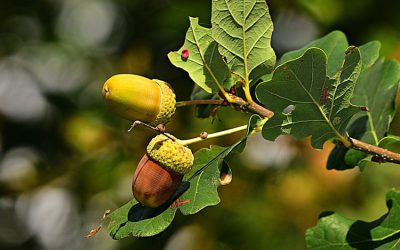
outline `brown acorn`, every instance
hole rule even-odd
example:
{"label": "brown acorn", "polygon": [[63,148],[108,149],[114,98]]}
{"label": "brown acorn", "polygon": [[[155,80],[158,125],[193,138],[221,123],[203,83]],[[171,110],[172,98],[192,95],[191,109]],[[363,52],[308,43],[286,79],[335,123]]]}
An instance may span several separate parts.
{"label": "brown acorn", "polygon": [[146,206],[154,208],[164,204],[174,193],[182,181],[184,174],[188,173],[192,167],[194,158],[191,150],[178,142],[171,139],[162,134],[153,138],[147,147],[147,152],[142,158],[135,171],[132,184],[132,192],[137,201]]}
{"label": "brown acorn", "polygon": [[113,76],[107,80],[103,86],[103,95],[109,108],[114,112],[124,118],[133,121],[138,120],[155,126],[159,124],[166,124],[175,113],[175,106],[176,102],[174,93],[170,86],[164,81],[154,79],[152,80],[141,76],[129,74],[119,74]]}

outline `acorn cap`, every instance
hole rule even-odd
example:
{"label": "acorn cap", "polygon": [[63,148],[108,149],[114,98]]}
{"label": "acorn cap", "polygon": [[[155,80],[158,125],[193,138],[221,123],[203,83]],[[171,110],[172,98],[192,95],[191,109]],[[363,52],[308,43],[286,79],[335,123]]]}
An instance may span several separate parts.
{"label": "acorn cap", "polygon": [[[182,175],[186,174],[190,171],[194,161],[194,157],[190,149],[181,144],[176,141],[174,141],[162,134],[160,134],[153,138],[150,142],[147,147],[147,152],[150,157],[154,160],[158,162],[165,167],[167,167]],[[169,136],[174,137],[168,134]]]}
{"label": "acorn cap", "polygon": [[175,113],[175,104],[176,104],[174,92],[166,82],[159,80],[151,80],[141,76],[129,74],[119,74],[113,76],[106,81],[103,87],[103,95],[107,103],[111,110],[124,118],[133,121],[137,120],[151,124],[151,125],[166,124]]}
{"label": "acorn cap", "polygon": [[175,94],[169,84],[161,80],[153,79],[159,86],[161,90],[161,101],[160,110],[157,116],[153,122],[151,122],[152,125],[165,124],[169,122],[171,118],[175,113],[176,107],[176,98]]}

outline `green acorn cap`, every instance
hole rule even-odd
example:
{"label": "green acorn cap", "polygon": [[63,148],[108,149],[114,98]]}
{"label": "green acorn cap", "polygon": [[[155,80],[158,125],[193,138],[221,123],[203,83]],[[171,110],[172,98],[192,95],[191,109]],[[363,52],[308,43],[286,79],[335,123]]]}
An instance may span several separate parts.
{"label": "green acorn cap", "polygon": [[[150,142],[147,147],[147,152],[150,157],[154,160],[160,163],[162,166],[170,168],[176,172],[182,175],[188,173],[191,169],[194,161],[194,157],[190,149],[176,141],[174,141],[162,134],[160,134],[153,138]],[[169,135],[173,138],[173,136]]]}
{"label": "green acorn cap", "polygon": [[175,94],[169,84],[161,80],[153,79],[159,86],[161,90],[161,101],[160,110],[157,116],[154,121],[151,122],[151,125],[165,124],[169,122],[171,118],[175,113],[176,107],[176,98]]}

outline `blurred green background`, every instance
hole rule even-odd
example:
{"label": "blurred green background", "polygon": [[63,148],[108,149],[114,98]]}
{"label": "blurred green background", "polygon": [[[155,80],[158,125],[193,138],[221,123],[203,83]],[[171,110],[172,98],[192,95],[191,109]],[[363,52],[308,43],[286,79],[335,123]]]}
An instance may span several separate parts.
{"label": "blurred green background", "polygon": [[[178,49],[182,44],[188,24],[188,16],[199,16],[201,24],[209,27],[211,1],[179,0],[35,0],[1,0],[0,5],[0,249],[169,249],[305,249],[304,233],[306,229],[315,225],[319,214],[326,210],[335,210],[350,218],[373,220],[385,212],[385,192],[393,187],[400,188],[400,167],[387,165],[368,169],[361,173],[356,169],[341,172],[325,170],[325,163],[332,145],[328,143],[323,151],[311,150],[308,141],[295,141],[288,137],[280,137],[276,143],[265,142],[259,135],[252,136],[244,153],[230,160],[234,176],[232,184],[219,188],[222,200],[218,206],[207,208],[196,215],[187,217],[178,214],[170,227],[159,235],[149,238],[130,238],[119,241],[111,240],[104,227],[96,236],[89,239],[82,238],[92,229],[98,226],[105,210],[117,208],[131,199],[131,179],[135,168],[154,132],[139,128],[132,133],[127,133],[130,123],[107,111],[101,96],[101,86],[107,78],[116,73],[132,73],[165,80],[173,86],[180,101],[189,99],[193,84],[185,73],[171,65],[166,56],[169,51]],[[275,26],[273,46],[279,56],[335,29],[345,31],[351,44],[359,45],[372,40],[381,40],[383,56],[400,59],[400,2],[393,0],[297,0],[285,1],[267,0]],[[247,115],[221,108],[214,123],[209,119],[195,119],[195,109],[186,107],[178,110],[174,121],[167,126],[170,131],[182,139],[196,136],[202,131],[212,132],[246,123]],[[212,144],[226,146],[235,143],[242,134],[212,140]],[[398,118],[391,129],[398,134],[400,122]],[[193,151],[209,145],[203,143],[192,147]]]}

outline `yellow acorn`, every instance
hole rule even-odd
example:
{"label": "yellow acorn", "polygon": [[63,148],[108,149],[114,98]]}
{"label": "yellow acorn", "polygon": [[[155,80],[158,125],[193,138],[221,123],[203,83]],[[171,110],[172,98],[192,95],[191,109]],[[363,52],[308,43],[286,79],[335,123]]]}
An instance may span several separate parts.
{"label": "yellow acorn", "polygon": [[129,74],[119,74],[113,76],[106,81],[103,87],[103,95],[108,105],[112,111],[124,118],[133,121],[137,120],[148,123],[152,125],[165,124],[171,119],[175,112],[175,106],[176,102],[174,93],[170,86],[164,81],[154,79],[152,80],[141,76]]}
{"label": "yellow acorn", "polygon": [[147,152],[142,158],[135,171],[132,184],[132,192],[137,201],[148,207],[158,207],[166,202],[174,193],[182,181],[183,176],[191,170],[194,161],[194,157],[190,149],[176,141],[174,141],[164,135],[158,135],[151,140],[147,147]]}

